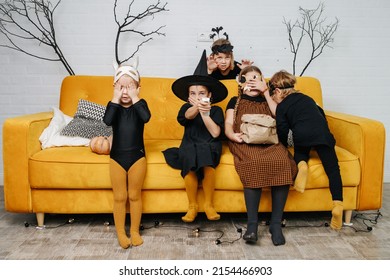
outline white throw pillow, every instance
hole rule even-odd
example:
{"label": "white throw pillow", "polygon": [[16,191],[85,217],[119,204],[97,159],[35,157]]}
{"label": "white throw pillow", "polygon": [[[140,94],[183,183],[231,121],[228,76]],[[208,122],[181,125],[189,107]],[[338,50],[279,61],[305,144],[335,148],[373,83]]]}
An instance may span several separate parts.
{"label": "white throw pillow", "polygon": [[60,133],[65,126],[74,118],[66,115],[57,108],[53,107],[53,111],[54,115],[48,127],[44,129],[39,139],[40,140],[42,149],[53,147],[66,146],[88,146],[91,140],[87,138],[77,137],[73,137],[60,135]]}

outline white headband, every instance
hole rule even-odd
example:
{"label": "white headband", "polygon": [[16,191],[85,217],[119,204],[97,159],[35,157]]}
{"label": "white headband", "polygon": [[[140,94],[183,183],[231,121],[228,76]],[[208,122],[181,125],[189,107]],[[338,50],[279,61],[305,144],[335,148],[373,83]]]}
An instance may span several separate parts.
{"label": "white headband", "polygon": [[115,71],[114,82],[115,83],[124,75],[128,75],[138,83],[139,83],[140,79],[138,69],[137,71],[138,61],[138,56],[133,64],[134,65],[128,65],[118,66],[118,64],[114,62],[113,66],[114,66]]}

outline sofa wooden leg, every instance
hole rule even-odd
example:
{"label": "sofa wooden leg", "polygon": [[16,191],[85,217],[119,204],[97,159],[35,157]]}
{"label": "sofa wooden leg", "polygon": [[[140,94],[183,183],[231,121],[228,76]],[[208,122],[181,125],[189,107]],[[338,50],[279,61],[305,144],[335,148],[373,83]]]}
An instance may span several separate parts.
{"label": "sofa wooden leg", "polygon": [[344,224],[347,225],[352,225],[351,220],[352,214],[352,210],[345,210],[344,213]]}
{"label": "sofa wooden leg", "polygon": [[37,222],[37,226],[40,228],[43,228],[44,226],[44,213],[36,213]]}

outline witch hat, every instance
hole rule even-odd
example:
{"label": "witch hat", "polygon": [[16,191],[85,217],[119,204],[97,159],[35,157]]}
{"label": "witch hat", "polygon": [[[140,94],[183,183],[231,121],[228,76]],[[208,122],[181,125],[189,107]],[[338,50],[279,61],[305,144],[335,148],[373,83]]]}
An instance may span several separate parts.
{"label": "witch hat", "polygon": [[218,80],[208,75],[207,68],[207,63],[206,50],[204,50],[202,54],[201,58],[195,70],[193,75],[185,76],[176,80],[172,85],[172,90],[175,95],[183,101],[187,101],[189,95],[188,90],[190,86],[195,85],[199,85],[206,86],[212,94],[211,103],[216,103],[220,102],[226,98],[228,94],[228,91],[224,84]]}

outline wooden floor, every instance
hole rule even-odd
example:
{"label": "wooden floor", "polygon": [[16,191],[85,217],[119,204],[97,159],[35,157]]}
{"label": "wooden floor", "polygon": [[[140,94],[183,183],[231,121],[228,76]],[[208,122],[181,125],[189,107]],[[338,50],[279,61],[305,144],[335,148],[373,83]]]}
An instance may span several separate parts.
{"label": "wooden floor", "polygon": [[[4,210],[3,189],[0,185],[0,259],[5,260],[143,260],[157,259],[162,260],[323,260],[390,260],[390,184],[384,184],[383,208],[378,211],[353,212],[353,227],[344,226],[341,231],[335,232],[326,226],[331,216],[329,212],[311,213],[287,213],[284,233],[287,243],[283,246],[276,247],[272,244],[266,223],[268,217],[268,213],[260,213],[259,240],[256,245],[248,245],[242,239],[239,230],[245,231],[245,214],[222,214],[222,220],[214,222],[208,221],[202,212],[193,224],[182,223],[179,215],[144,215],[142,235],[144,242],[143,246],[126,249],[122,249],[118,244],[111,214],[101,215],[46,215],[46,229],[35,229],[35,214],[25,214],[9,213]],[[218,246],[215,242],[218,238],[222,242]],[[32,224],[26,228],[25,222]],[[367,227],[373,228],[368,232]],[[199,232],[193,232],[198,228]]]}

